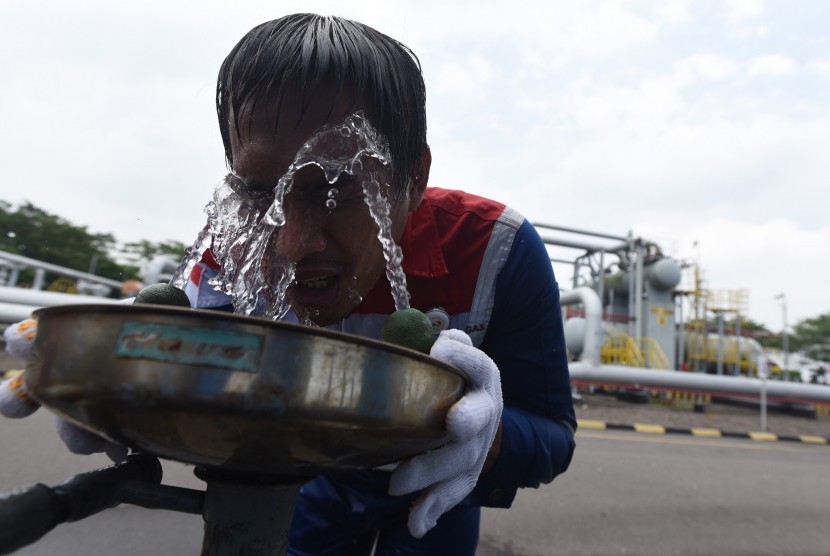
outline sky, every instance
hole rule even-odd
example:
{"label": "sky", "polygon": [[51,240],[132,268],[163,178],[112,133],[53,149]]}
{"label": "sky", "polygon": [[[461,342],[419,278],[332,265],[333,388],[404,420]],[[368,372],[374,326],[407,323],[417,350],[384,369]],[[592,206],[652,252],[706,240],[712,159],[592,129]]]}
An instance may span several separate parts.
{"label": "sky", "polygon": [[[213,99],[218,66],[236,42],[254,25],[289,13],[308,11],[360,20],[410,46],[420,59],[427,87],[428,138],[434,156],[429,185],[460,189],[508,203],[534,222],[604,234],[639,237],[657,243],[666,255],[701,266],[704,288],[720,291],[748,290],[747,316],[775,330],[830,311],[830,2],[819,0],[689,0],[397,1],[145,1],[141,2],[5,0],[0,4],[0,146],[5,169],[0,198],[15,205],[26,201],[97,233],[111,233],[121,242],[140,240],[192,242],[206,218],[203,210],[217,181],[226,173]],[[563,290],[572,286],[572,266],[556,263],[554,268]],[[581,252],[554,246],[551,256],[571,261]],[[564,234],[570,239],[595,244],[596,236]]]}

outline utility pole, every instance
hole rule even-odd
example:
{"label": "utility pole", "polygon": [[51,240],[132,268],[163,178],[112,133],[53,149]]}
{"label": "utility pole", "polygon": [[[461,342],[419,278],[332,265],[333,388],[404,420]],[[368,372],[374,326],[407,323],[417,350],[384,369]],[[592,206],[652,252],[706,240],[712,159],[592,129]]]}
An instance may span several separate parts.
{"label": "utility pole", "polygon": [[787,328],[787,302],[785,293],[783,292],[775,297],[775,299],[781,301],[782,311],[782,323],[783,327],[782,332],[782,345],[784,369],[784,380],[789,380],[789,346]]}

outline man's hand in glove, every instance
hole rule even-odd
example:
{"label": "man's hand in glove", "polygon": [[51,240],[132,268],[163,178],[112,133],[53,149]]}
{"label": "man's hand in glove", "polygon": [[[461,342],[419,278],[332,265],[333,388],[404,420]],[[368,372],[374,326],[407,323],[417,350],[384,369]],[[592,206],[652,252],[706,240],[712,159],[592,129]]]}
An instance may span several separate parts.
{"label": "man's hand in glove", "polygon": [[460,330],[450,329],[441,332],[430,352],[432,357],[456,367],[466,378],[469,388],[466,394],[450,408],[446,420],[450,441],[448,445],[402,462],[391,475],[389,492],[393,495],[401,495],[424,490],[410,511],[408,527],[413,536],[421,538],[435,525],[439,517],[469,495],[475,486],[484,466],[499,428],[503,407],[500,376],[497,366],[486,354],[473,346],[469,336]]}
{"label": "man's hand in glove", "polygon": [[[100,452],[104,452],[116,463],[126,459],[127,448],[103,438],[56,416],[56,429],[59,436],[71,452],[84,455]],[[26,392],[23,373],[17,373],[0,382],[0,415],[12,418],[20,418],[28,416],[39,408],[40,404]],[[190,307],[189,300],[184,292],[168,284],[151,284],[142,289],[135,298],[122,299],[118,304],[151,304]],[[11,325],[4,331],[7,352],[16,357],[26,359],[32,355],[37,329],[37,321],[31,318]]]}
{"label": "man's hand in glove", "polygon": [[[68,422],[56,416],[56,430],[60,438],[71,452],[86,455],[103,451],[116,463],[126,458],[127,448],[104,439],[86,430]],[[0,383],[0,415],[11,418],[21,418],[32,414],[40,407],[39,403],[26,392],[23,372],[13,373]],[[16,357],[28,358],[32,353],[37,327],[37,321],[31,318],[11,325],[4,331],[7,352]]]}

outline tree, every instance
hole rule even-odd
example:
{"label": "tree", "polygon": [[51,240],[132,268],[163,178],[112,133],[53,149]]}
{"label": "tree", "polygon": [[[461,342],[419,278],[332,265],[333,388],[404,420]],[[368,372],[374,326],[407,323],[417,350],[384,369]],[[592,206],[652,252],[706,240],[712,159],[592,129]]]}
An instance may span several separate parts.
{"label": "tree", "polygon": [[[137,277],[138,269],[132,266],[119,264],[110,255],[116,245],[116,239],[110,234],[94,234],[89,232],[86,226],[76,226],[56,215],[51,214],[26,201],[15,209],[7,202],[0,202],[0,250],[84,272],[93,272],[100,276],[117,280],[123,280]],[[55,276],[47,276],[49,281]],[[26,279],[25,272],[21,278]]]}
{"label": "tree", "polygon": [[830,362],[830,313],[826,313],[816,317],[803,320],[795,325],[789,339],[791,349],[801,351],[810,358],[821,361]]}
{"label": "tree", "polygon": [[822,384],[826,385],[828,382],[826,370],[822,367],[817,367],[812,369],[812,375],[811,373],[810,383],[815,384]]}
{"label": "tree", "polygon": [[184,256],[186,249],[185,243],[177,241],[169,240],[161,242],[153,242],[146,240],[139,240],[141,241],[127,243],[122,246],[119,253],[119,257],[127,261],[132,265],[140,265],[142,261],[147,261],[158,255],[171,255],[178,259]]}
{"label": "tree", "polygon": [[744,316],[741,316],[739,322],[737,318],[726,319],[725,324],[730,330],[734,332],[739,324],[742,335],[759,336],[769,335],[770,331],[764,325]]}
{"label": "tree", "polygon": [[[754,338],[763,346],[769,348],[779,348],[781,343],[780,336],[772,332],[763,324],[744,316],[739,319],[733,316],[724,319],[724,333],[728,335],[735,335],[740,328],[740,336]],[[716,318],[706,318],[706,327],[708,332],[715,333],[718,329]]]}

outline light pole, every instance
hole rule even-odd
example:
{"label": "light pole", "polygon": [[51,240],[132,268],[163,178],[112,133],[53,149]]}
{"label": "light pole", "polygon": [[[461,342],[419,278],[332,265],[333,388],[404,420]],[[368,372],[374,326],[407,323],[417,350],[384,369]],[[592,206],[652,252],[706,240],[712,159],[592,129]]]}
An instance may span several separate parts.
{"label": "light pole", "polygon": [[766,353],[763,353],[758,356],[757,363],[757,372],[758,376],[761,380],[760,405],[760,422],[761,432],[766,432],[767,428],[767,397],[766,393],[767,385],[767,380],[769,372],[769,365]]}
{"label": "light pole", "polygon": [[775,297],[775,299],[781,301],[782,311],[782,322],[783,326],[782,333],[782,349],[784,357],[783,361],[784,367],[784,380],[789,380],[789,372],[788,368],[789,350],[787,328],[787,305],[786,296],[784,291]]}

